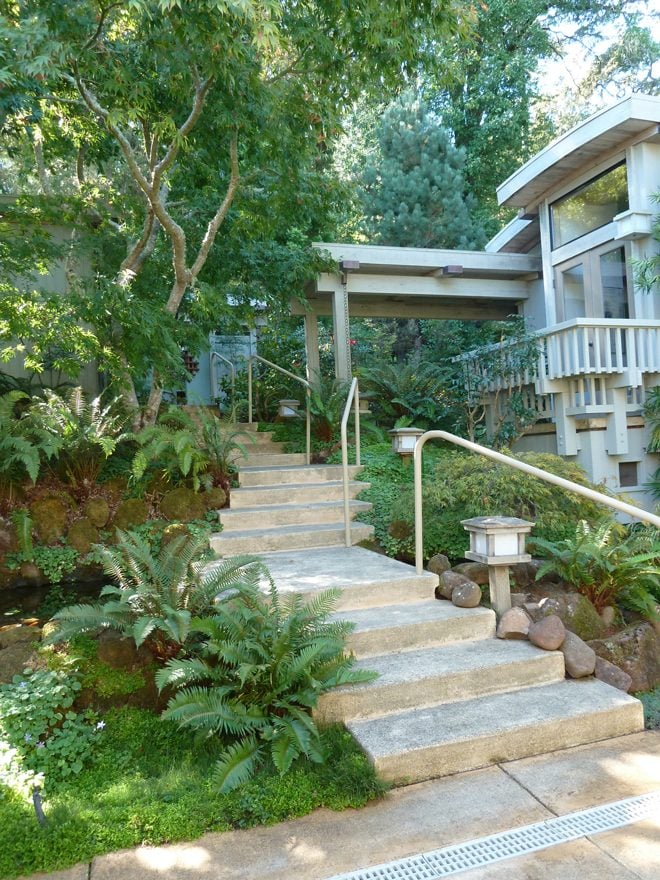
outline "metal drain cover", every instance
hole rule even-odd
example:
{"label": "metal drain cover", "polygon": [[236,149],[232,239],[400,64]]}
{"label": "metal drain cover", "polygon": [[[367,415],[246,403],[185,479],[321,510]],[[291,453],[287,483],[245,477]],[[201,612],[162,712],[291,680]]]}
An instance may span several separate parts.
{"label": "metal drain cover", "polygon": [[529,853],[660,815],[660,790],[648,794],[553,818],[537,823],[443,848],[408,858],[335,876],[328,880],[435,880],[463,871],[488,865],[498,861]]}

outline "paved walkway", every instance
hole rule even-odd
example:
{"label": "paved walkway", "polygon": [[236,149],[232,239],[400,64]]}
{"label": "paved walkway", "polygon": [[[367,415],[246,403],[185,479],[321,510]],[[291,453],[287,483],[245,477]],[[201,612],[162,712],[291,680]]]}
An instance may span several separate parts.
{"label": "paved walkway", "polygon": [[[161,847],[147,847],[106,855],[67,871],[42,876],[56,880],[318,880],[521,826],[586,808],[660,790],[660,733],[647,732],[509,763],[394,790],[387,797],[360,810],[337,813],[325,810],[271,827],[207,835],[195,842]],[[539,852],[453,875],[465,880],[660,880],[660,814],[651,819]]]}

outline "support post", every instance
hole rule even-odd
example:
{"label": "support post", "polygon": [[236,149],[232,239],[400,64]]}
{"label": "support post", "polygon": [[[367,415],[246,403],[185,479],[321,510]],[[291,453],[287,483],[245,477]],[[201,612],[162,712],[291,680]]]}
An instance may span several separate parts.
{"label": "support post", "polygon": [[333,296],[333,318],[335,362],[335,374],[337,379],[342,382],[350,382],[352,377],[349,331],[348,300],[347,284],[341,284],[335,288]]}
{"label": "support post", "polygon": [[313,385],[318,385],[320,374],[320,362],[318,338],[318,317],[316,313],[312,312],[306,312],[304,320],[306,359],[306,377],[308,382]]}
{"label": "support post", "polygon": [[499,618],[503,613],[511,608],[511,600],[509,570],[509,566],[502,566],[488,565],[490,599],[491,605],[495,611]]}

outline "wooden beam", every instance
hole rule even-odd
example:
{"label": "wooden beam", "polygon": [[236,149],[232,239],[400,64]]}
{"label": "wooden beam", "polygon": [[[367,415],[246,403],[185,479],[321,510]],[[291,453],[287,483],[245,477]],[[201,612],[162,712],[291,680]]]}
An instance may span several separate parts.
{"label": "wooden beam", "polygon": [[[348,292],[350,298],[366,295],[386,298],[391,297],[412,297],[492,300],[496,299],[517,302],[528,298],[527,282],[518,280],[480,279],[461,277],[432,277],[428,276],[353,274],[348,277]],[[329,273],[323,273],[318,277],[316,288],[318,294],[334,294],[341,285],[339,277]]]}
{"label": "wooden beam", "polygon": [[[349,317],[387,317],[448,320],[452,319],[471,320],[504,320],[515,312],[515,306],[507,302],[438,303],[401,303],[391,301],[361,302],[349,299]],[[291,301],[290,308],[292,315],[304,315],[310,311],[319,316],[329,316],[333,314],[332,300],[322,298],[309,300],[304,307],[297,298]]]}

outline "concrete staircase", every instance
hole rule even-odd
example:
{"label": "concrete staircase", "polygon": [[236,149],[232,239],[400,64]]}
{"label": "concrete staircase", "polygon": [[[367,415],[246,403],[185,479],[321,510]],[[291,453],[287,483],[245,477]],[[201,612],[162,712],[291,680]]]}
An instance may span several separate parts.
{"label": "concrete staircase", "polygon": [[264,558],[281,593],[301,592],[309,595],[333,585],[343,589],[339,618],[350,619],[357,625],[349,641],[359,666],[379,672],[376,681],[334,690],[321,698],[315,715],[322,722],[345,722],[383,777],[400,785],[606,739],[643,730],[642,703],[595,679],[565,681],[562,652],[545,652],[525,642],[504,641],[495,639],[495,614],[487,608],[459,609],[448,602],[432,599],[437,576],[427,573],[417,576],[411,567],[363,549],[354,548],[268,553]]}
{"label": "concrete staircase", "polygon": [[[215,552],[223,557],[314,547],[341,546],[345,544],[342,469],[339,465],[305,465],[305,454],[290,454],[282,452],[284,444],[272,440],[272,433],[258,432],[256,424],[243,424],[237,438],[245,448],[245,453],[238,453],[235,460],[238,467],[239,488],[231,490],[230,508],[219,511],[222,532],[212,535],[211,546]],[[351,517],[372,506],[355,498],[368,484],[353,480],[361,468],[350,466],[351,481],[349,486]],[[352,542],[357,543],[372,536],[373,527],[355,522],[352,527]]]}

